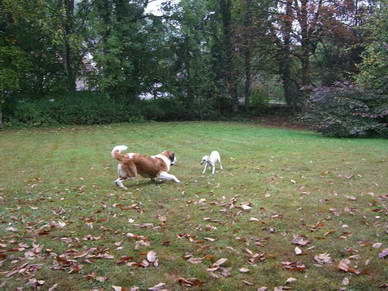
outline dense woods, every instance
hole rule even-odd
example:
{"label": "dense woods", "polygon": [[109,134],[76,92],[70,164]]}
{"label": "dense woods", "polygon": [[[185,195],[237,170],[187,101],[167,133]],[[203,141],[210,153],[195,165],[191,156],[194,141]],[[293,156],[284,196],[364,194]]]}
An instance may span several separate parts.
{"label": "dense woods", "polygon": [[[367,135],[372,132],[368,129],[342,132],[342,113],[324,112],[328,106],[313,107],[312,103],[331,87],[341,87],[341,94],[336,95],[337,89],[330,89],[334,98],[322,98],[329,102],[338,98],[348,98],[358,106],[344,106],[346,113],[378,122],[379,134],[385,135],[388,110],[387,98],[388,90],[388,10],[386,0],[343,0],[339,1],[317,0],[196,0],[164,1],[161,6],[162,13],[156,15],[147,11],[150,0],[0,0],[0,120],[10,125],[24,124],[35,125],[58,123],[69,124],[89,124],[143,120],[196,120],[228,118],[235,116],[257,114],[271,104],[284,103],[291,112],[309,115],[305,119],[320,128],[341,128],[341,131],[324,131],[327,135],[344,136]],[[359,98],[353,99],[355,87],[373,99],[359,112]]]}

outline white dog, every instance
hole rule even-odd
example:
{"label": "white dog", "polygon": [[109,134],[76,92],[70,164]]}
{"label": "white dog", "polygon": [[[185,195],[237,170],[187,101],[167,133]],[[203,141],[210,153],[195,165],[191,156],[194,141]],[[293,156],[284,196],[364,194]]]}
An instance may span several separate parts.
{"label": "white dog", "polygon": [[218,151],[212,151],[210,155],[211,156],[206,155],[202,158],[201,163],[201,165],[205,164],[205,166],[202,172],[203,175],[206,171],[208,165],[209,166],[212,168],[212,173],[214,176],[215,172],[215,167],[217,163],[218,162],[220,166],[220,169],[223,169],[221,162],[221,160],[220,155]]}

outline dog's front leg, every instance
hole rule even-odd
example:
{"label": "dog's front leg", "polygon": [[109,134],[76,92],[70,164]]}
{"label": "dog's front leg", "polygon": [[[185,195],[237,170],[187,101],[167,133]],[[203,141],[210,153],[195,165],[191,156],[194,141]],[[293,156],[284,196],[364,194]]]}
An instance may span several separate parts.
{"label": "dog's front leg", "polygon": [[209,164],[205,163],[205,166],[202,172],[203,175],[206,171],[208,165]]}
{"label": "dog's front leg", "polygon": [[161,172],[158,177],[159,178],[163,180],[171,180],[177,183],[181,183],[180,182],[175,176],[170,174],[166,172]]}
{"label": "dog's front leg", "polygon": [[124,187],[123,181],[126,179],[119,178],[114,181],[117,186],[125,190],[129,189],[125,186]]}

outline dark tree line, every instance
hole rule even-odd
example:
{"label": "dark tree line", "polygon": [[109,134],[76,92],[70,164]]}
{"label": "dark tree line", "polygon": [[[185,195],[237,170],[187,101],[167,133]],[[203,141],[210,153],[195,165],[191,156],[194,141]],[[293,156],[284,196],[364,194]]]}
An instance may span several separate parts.
{"label": "dark tree line", "polygon": [[193,112],[199,118],[207,118],[210,113],[233,114],[243,111],[249,112],[262,99],[271,99],[271,94],[263,92],[262,88],[279,87],[288,107],[294,111],[299,111],[314,88],[331,85],[338,81],[356,81],[363,86],[387,91],[387,18],[386,0],[275,0],[182,0],[178,2],[165,1],[162,6],[163,13],[157,16],[146,11],[149,0],[0,0],[0,103],[3,108],[20,100],[32,100],[73,93],[81,84],[84,90],[104,93],[114,100],[125,100],[126,104],[138,102],[140,96],[147,94],[155,97],[172,96],[185,110]]}

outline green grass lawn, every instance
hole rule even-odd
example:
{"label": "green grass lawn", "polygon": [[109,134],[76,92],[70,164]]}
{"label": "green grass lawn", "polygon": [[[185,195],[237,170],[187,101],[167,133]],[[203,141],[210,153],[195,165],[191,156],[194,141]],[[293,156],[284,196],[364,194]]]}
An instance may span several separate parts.
{"label": "green grass lawn", "polygon": [[[295,290],[379,290],[379,286],[388,283],[386,259],[379,257],[387,247],[388,141],[381,139],[342,139],[324,138],[312,132],[270,128],[248,123],[226,123],[189,122],[185,123],[155,123],[0,131],[0,290],[13,290],[17,287],[63,290],[113,290],[111,286],[150,288],[162,282],[168,290],[253,290],[266,286],[270,290],[280,286],[287,286]],[[109,155],[114,145],[127,144],[130,151],[154,155],[166,149],[173,150],[177,155],[177,165],[170,171],[183,182],[155,184],[144,178],[126,182],[128,192],[113,185],[117,162]],[[224,170],[213,175],[201,175],[200,158],[215,148],[222,154]]]}

